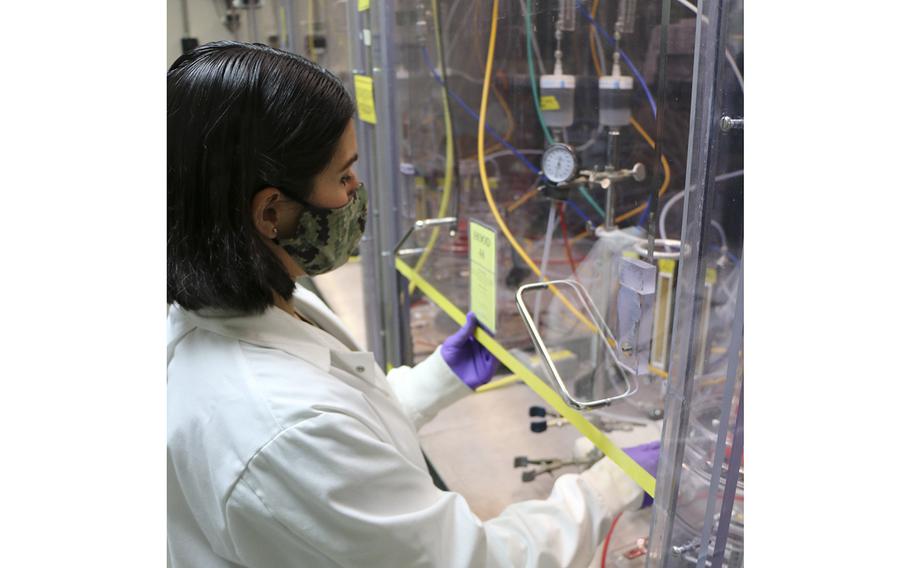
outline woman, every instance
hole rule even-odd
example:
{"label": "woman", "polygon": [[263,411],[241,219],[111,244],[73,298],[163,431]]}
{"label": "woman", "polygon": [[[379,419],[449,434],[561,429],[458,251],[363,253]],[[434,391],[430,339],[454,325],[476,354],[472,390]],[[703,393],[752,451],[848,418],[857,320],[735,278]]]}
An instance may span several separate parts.
{"label": "woman", "polygon": [[[335,269],[346,260],[363,234],[367,195],[352,168],[357,158],[352,101],[337,78],[304,58],[260,45],[223,42],[203,45],[178,59],[168,73],[168,554],[173,567],[266,566],[581,566],[589,562],[613,515],[642,504],[643,492],[613,464],[603,460],[581,475],[562,475],[548,500],[514,504],[495,519],[481,523],[460,495],[435,488],[418,445],[417,429],[441,409],[490,379],[497,363],[474,338],[475,317],[421,364],[392,370],[387,378],[319,298],[296,284],[294,279]],[[640,460],[656,465],[656,450],[637,450]]]}

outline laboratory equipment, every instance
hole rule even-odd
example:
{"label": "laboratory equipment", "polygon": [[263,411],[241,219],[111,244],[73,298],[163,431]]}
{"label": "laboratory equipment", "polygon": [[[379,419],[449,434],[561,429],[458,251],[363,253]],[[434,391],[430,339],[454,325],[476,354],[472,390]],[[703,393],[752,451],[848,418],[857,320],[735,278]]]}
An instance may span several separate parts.
{"label": "laboratory equipment", "polygon": [[555,143],[547,148],[544,153],[541,162],[542,169],[544,174],[549,181],[555,184],[559,184],[568,182],[574,179],[578,170],[578,161],[574,151],[570,146],[560,143]]}
{"label": "laboratory equipment", "polygon": [[[711,163],[712,176],[726,176],[709,192],[692,190],[685,178],[709,159],[690,139],[690,129],[712,121],[720,134],[720,117],[708,119],[705,108],[690,105],[690,92],[700,102],[704,72],[693,64],[719,30],[696,22],[698,16],[675,3],[664,23],[661,3],[527,0],[504,5],[493,19],[490,3],[473,0],[406,0],[362,9],[347,4],[353,70],[372,79],[377,122],[358,121],[358,135],[375,199],[363,256],[367,289],[384,299],[369,308],[370,345],[385,365],[420,360],[456,328],[450,315],[468,309],[471,259],[466,235],[470,218],[497,229],[497,342],[510,372],[518,363],[572,409],[626,393],[626,374],[637,382],[637,391],[603,408],[586,410],[580,418],[598,431],[618,436],[628,434],[616,421],[671,424],[684,429],[677,411],[682,399],[694,404],[697,393],[723,391],[735,321],[737,280],[741,273],[742,229],[736,209],[741,203],[741,159],[738,128],[722,131],[732,145]],[[716,531],[721,523],[693,518],[692,510],[711,501],[701,496],[679,512],[662,501],[658,491],[659,520],[635,530],[648,542],[621,550],[659,566],[671,563],[670,547],[691,542],[693,529]],[[662,437],[669,448],[662,462],[696,471],[716,462],[705,452],[680,451],[669,429]],[[521,425],[541,438],[583,423],[569,413]],[[725,116],[741,119],[738,73],[727,63]],[[414,222],[451,217],[454,223],[408,234],[397,255],[390,254]],[[575,281],[589,296],[591,305],[570,289],[556,293],[541,282]],[[603,321],[603,336],[618,342],[612,346],[589,328],[595,309]],[[680,513],[691,527],[685,535],[667,527]],[[738,56],[743,45],[740,37],[718,41]],[[718,412],[728,400],[714,396],[702,404]],[[663,473],[657,487],[676,495],[681,485],[664,484]],[[674,386],[682,380],[699,386],[682,393]],[[662,217],[660,234],[648,222],[652,214]],[[704,216],[699,225],[682,216],[683,211]],[[514,296],[527,285],[528,296],[523,305]],[[736,2],[724,2],[731,12],[742,15]],[[693,365],[679,366],[690,349]]]}
{"label": "laboratory equipment", "polygon": [[602,76],[598,79],[599,97],[599,119],[601,124],[608,127],[616,128],[629,125],[631,117],[631,100],[633,85],[633,80],[632,76],[613,75],[609,76]]}
{"label": "laboratory equipment", "polygon": [[[220,0],[211,16],[225,18],[224,36],[259,40],[300,53],[339,74],[357,99],[358,174],[371,190],[367,232],[359,250],[366,294],[367,344],[383,367],[420,361],[458,328],[450,314],[470,307],[471,252],[467,241],[470,218],[497,229],[496,341],[505,369],[543,398],[549,392],[563,403],[602,401],[626,392],[626,375],[633,377],[638,389],[607,407],[542,419],[569,423],[533,435],[542,440],[578,426],[617,437],[643,431],[643,427],[610,427],[620,421],[663,426],[663,450],[653,517],[635,531],[643,539],[614,542],[613,551],[650,566],[711,566],[718,547],[728,567],[742,564],[742,479],[728,483],[729,460],[717,459],[719,439],[734,453],[742,387],[742,334],[738,329],[743,255],[742,220],[742,1],[734,0],[673,1],[666,15],[660,2],[577,0],[520,0],[501,2],[495,19],[491,3],[478,0],[398,0],[394,2],[277,1],[234,5]],[[529,289],[524,314],[514,295],[524,286],[562,280],[578,282],[591,303],[569,290]],[[583,322],[594,322],[586,307],[601,316],[603,335],[617,342],[613,347]],[[551,360],[539,354],[526,325],[528,313]],[[519,428],[528,434],[527,416]],[[730,501],[724,493],[735,485]]]}
{"label": "laboratory equipment", "polygon": [[[525,297],[528,292],[550,289],[571,308],[573,304],[557,289],[562,288],[571,292],[575,305],[580,306],[584,313],[580,313],[577,308],[573,310],[591,334],[592,345],[590,350],[608,355],[602,359],[596,358],[592,374],[614,362],[623,365],[623,356],[616,352],[625,350],[623,341],[617,342],[603,320],[586,289],[574,280],[561,280],[522,285],[515,294],[519,311],[531,337],[534,346],[544,364],[543,368],[552,385],[557,388],[567,403],[578,409],[597,408],[633,395],[638,388],[632,373],[638,373],[638,367],[621,370],[623,384],[613,396],[601,396],[593,399],[577,397],[579,389],[570,387],[560,373],[552,358],[550,350],[541,335],[539,328],[526,303]],[[636,329],[641,322],[641,310],[636,314],[629,314],[635,321],[633,325]]]}
{"label": "laboratory equipment", "polygon": [[574,112],[576,79],[574,75],[554,74],[540,76],[540,87],[541,107],[543,111],[543,116],[548,127],[555,128],[570,127],[574,122]]}

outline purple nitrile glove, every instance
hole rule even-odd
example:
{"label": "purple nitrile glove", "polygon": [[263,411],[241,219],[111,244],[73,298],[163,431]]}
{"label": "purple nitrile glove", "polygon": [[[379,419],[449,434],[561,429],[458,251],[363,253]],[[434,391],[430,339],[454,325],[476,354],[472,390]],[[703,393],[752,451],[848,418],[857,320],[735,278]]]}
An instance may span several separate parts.
{"label": "purple nitrile glove", "polygon": [[489,381],[498,367],[498,360],[473,336],[478,323],[476,315],[472,312],[468,312],[466,322],[462,328],[443,342],[440,349],[440,354],[452,371],[469,387],[473,390]]}
{"label": "purple nitrile glove", "polygon": [[[656,478],[660,448],[660,440],[622,449],[623,451],[649,473]],[[653,497],[645,493],[641,509],[653,504]]]}

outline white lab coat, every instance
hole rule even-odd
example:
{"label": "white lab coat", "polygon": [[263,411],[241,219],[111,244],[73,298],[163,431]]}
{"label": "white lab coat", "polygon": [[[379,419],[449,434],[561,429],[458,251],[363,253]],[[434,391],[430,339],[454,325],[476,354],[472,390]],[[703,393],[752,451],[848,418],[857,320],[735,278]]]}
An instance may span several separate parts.
{"label": "white lab coat", "polygon": [[400,568],[416,566],[587,566],[613,515],[640,502],[642,491],[617,468],[560,476],[549,499],[513,504],[495,519],[480,522],[461,495],[434,487],[419,446],[417,429],[444,406],[471,393],[443,362],[438,350],[421,364],[392,370],[387,380],[370,353],[361,350],[334,314],[312,293],[298,286],[293,297],[298,310],[326,331],[310,326],[274,307],[254,316],[211,310],[192,312],[173,306],[168,314],[168,561],[173,568],[254,567],[270,568],[335,566]]}

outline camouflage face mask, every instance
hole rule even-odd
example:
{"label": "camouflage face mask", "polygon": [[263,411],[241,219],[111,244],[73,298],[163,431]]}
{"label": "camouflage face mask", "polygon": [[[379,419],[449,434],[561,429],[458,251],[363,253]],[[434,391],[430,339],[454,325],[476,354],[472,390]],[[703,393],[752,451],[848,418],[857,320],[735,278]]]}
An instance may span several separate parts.
{"label": "camouflage face mask", "polygon": [[309,275],[316,275],[331,271],[343,265],[357,248],[364,231],[367,212],[367,195],[362,182],[350,201],[340,208],[328,209],[314,207],[304,203],[302,212],[295,235],[289,238],[279,240],[279,244],[301,267]]}

